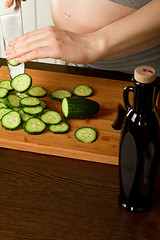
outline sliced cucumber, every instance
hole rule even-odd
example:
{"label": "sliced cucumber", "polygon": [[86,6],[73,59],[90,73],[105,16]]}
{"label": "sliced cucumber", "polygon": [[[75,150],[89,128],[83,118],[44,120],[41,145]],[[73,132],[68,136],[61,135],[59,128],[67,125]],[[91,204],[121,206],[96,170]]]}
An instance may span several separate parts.
{"label": "sliced cucumber", "polygon": [[90,143],[94,142],[97,138],[97,134],[96,130],[90,127],[83,127],[81,128],[80,128],[76,130],[74,135],[77,140],[82,142],[85,143]]}
{"label": "sliced cucumber", "polygon": [[45,88],[39,86],[35,86],[31,88],[30,88],[28,92],[29,95],[35,97],[42,97],[46,96],[47,92]]}
{"label": "sliced cucumber", "polygon": [[47,111],[40,116],[41,120],[47,124],[57,124],[61,122],[62,121],[62,117],[58,112],[50,110]]}
{"label": "sliced cucumber", "polygon": [[9,93],[8,89],[1,87],[0,88],[0,99],[2,99],[6,97],[7,97],[8,93]]}
{"label": "sliced cucumber", "polygon": [[33,116],[27,114],[26,115],[22,109],[20,110],[19,111],[22,121],[24,121],[24,122],[33,117]]}
{"label": "sliced cucumber", "polygon": [[17,66],[21,63],[18,63],[16,59],[11,59],[13,60],[7,60],[8,64],[15,67],[16,66]]}
{"label": "sliced cucumber", "polygon": [[52,92],[51,91],[51,96],[54,100],[61,101],[62,101],[64,97],[71,97],[72,95],[73,94],[69,91],[64,89],[58,89],[56,90]]}
{"label": "sliced cucumber", "polygon": [[2,117],[1,122],[3,128],[10,130],[15,130],[20,126],[21,122],[21,118],[19,113],[15,111],[11,111],[7,113]]}
{"label": "sliced cucumber", "polygon": [[29,97],[29,95],[25,93],[16,93],[16,95],[17,95],[21,98]]}
{"label": "sliced cucumber", "polygon": [[40,100],[40,105],[45,109],[47,106],[46,102],[42,100]]}
{"label": "sliced cucumber", "polygon": [[1,81],[0,82],[0,87],[2,87],[8,89],[8,91],[12,91],[13,89],[11,86],[11,81],[9,80],[3,80]]}
{"label": "sliced cucumber", "polygon": [[68,132],[69,130],[69,125],[65,122],[59,122],[61,123],[54,125],[56,124],[50,125],[49,129],[52,133],[59,134],[63,134]]}
{"label": "sliced cucumber", "polygon": [[0,108],[0,121],[4,115],[9,112],[12,111],[10,108]]}
{"label": "sliced cucumber", "polygon": [[11,110],[16,111],[20,112],[19,111],[23,108],[20,107],[16,108],[18,107],[15,107]]}
{"label": "sliced cucumber", "polygon": [[32,84],[32,80],[31,76],[27,75],[29,74],[23,73],[25,74],[20,74],[15,77],[11,80],[11,86],[16,92],[20,92],[21,93],[25,92],[30,88]]}
{"label": "sliced cucumber", "polygon": [[24,97],[26,98],[22,98],[20,101],[21,105],[24,107],[32,107],[40,105],[40,100],[38,98],[34,97]]}
{"label": "sliced cucumber", "polygon": [[7,108],[7,106],[2,102],[0,102],[0,108]]}
{"label": "sliced cucumber", "polygon": [[38,118],[32,118],[28,119],[23,125],[23,128],[26,133],[36,135],[40,134],[46,129],[46,125],[43,121]]}
{"label": "sliced cucumber", "polygon": [[28,114],[32,116],[37,116],[41,114],[42,114],[43,110],[43,107],[41,106],[38,106],[34,107],[24,107],[23,109],[24,113]]}
{"label": "sliced cucumber", "polygon": [[3,101],[5,105],[9,108],[15,108],[13,107],[19,108],[21,106],[20,102],[21,98],[14,94],[9,94]]}
{"label": "sliced cucumber", "polygon": [[77,97],[70,97],[68,98],[64,98],[62,101],[62,111],[65,117],[68,118],[85,118],[91,116],[99,111],[99,104],[95,101],[89,99]]}
{"label": "sliced cucumber", "polygon": [[83,97],[87,97],[92,95],[93,91],[92,88],[87,85],[83,84],[79,84],[81,85],[77,85],[73,90],[73,94],[77,96]]}

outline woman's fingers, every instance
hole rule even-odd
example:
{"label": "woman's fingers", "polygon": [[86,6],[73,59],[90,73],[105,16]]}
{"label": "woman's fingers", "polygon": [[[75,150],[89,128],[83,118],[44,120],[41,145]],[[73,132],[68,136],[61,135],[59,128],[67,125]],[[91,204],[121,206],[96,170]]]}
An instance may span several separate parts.
{"label": "woman's fingers", "polygon": [[12,5],[14,1],[15,0],[6,0],[5,5],[5,7],[10,8]]}
{"label": "woman's fingers", "polygon": [[35,30],[27,33],[23,35],[20,35],[22,36],[16,38],[7,45],[10,47],[14,46],[17,42],[24,41],[26,41],[27,38],[31,40],[33,39],[31,38],[37,39],[42,38],[40,37],[44,36],[44,33],[46,36],[45,31],[46,33],[46,28],[42,28],[42,29]]}
{"label": "woman's fingers", "polygon": [[[14,0],[6,0],[5,5],[5,7],[10,8],[13,4]],[[21,1],[25,1],[27,0],[23,0]]]}
{"label": "woman's fingers", "polygon": [[52,51],[52,55],[53,53],[55,59],[59,58],[55,56],[58,56],[56,49],[54,49],[50,47],[40,47],[42,48],[37,48],[32,51],[29,52],[15,59],[17,60],[17,61],[21,63],[22,62],[26,62],[32,60],[44,58],[48,58],[52,57],[51,54]]}
{"label": "woman's fingers", "polygon": [[91,56],[92,58],[93,52],[92,48],[90,51],[92,39],[86,35],[81,35],[70,32],[63,30],[58,29],[54,27],[49,27],[31,32],[24,35],[13,40],[9,45],[10,46],[5,52],[7,60],[15,59],[16,58],[18,62],[24,62],[32,60],[39,58],[47,58],[49,57],[55,59],[62,59],[60,60],[76,63],[87,63],[92,61]]}
{"label": "woman's fingers", "polygon": [[[19,57],[33,51],[38,49],[39,48],[48,47],[48,46],[47,42],[45,38],[38,40],[26,41],[28,40],[19,42],[9,49],[5,51],[6,57],[9,60]],[[38,56],[37,57],[38,59]]]}
{"label": "woman's fingers", "polygon": [[10,43],[9,44],[10,48],[5,51],[6,57],[8,60],[19,57],[25,54],[37,49],[38,48],[49,47],[53,45],[54,48],[54,39],[52,35],[53,35],[53,30],[51,35],[50,31],[50,27],[48,28],[35,31],[28,33],[22,36],[17,38]]}

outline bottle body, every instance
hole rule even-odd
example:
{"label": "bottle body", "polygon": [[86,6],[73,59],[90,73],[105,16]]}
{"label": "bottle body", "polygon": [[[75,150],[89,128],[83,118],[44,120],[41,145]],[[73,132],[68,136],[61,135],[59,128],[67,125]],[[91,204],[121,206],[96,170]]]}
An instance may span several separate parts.
{"label": "bottle body", "polygon": [[158,137],[159,129],[159,121],[155,111],[153,110],[148,114],[142,115],[133,110],[135,109],[130,109],[123,124],[120,141],[119,162],[120,190],[120,194],[119,201],[122,206],[130,211],[144,211],[149,210],[152,204],[152,194],[156,175],[156,171],[158,166],[160,156],[159,135]]}

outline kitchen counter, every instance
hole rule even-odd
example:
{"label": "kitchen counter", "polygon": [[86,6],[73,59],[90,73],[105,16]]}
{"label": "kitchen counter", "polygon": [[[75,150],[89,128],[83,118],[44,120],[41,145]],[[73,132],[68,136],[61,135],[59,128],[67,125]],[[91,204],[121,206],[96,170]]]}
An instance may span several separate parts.
{"label": "kitchen counter", "polygon": [[[118,165],[99,163],[92,161],[84,161],[74,158],[62,157],[31,152],[4,148],[0,148],[0,204],[1,208],[0,213],[0,240],[39,240],[98,240],[129,240],[142,240],[159,239],[160,233],[160,167],[158,171],[153,197],[153,205],[150,211],[143,213],[131,213],[120,207],[118,200],[119,192],[119,180]],[[126,81],[131,81],[131,75],[115,72],[99,71],[88,69],[31,62],[26,64],[26,68],[47,71],[73,74]],[[6,61],[0,58],[0,66],[6,65]]]}

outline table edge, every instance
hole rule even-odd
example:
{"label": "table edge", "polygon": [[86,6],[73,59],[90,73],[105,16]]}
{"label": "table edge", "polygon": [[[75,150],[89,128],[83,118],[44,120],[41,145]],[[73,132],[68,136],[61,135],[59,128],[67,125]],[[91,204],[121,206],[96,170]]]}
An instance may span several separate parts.
{"label": "table edge", "polygon": [[[26,68],[40,70],[55,72],[57,72],[73,74],[88,76],[104,78],[115,80],[128,81],[132,81],[132,74],[124,73],[125,72],[112,71],[95,69],[89,68],[72,66],[68,66],[60,64],[43,63],[37,62],[32,62],[34,61],[25,63],[26,67]],[[7,66],[7,62],[5,58],[0,58],[0,67],[3,66]]]}

